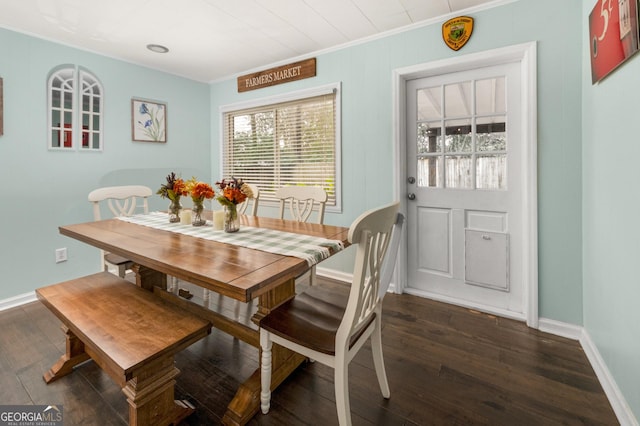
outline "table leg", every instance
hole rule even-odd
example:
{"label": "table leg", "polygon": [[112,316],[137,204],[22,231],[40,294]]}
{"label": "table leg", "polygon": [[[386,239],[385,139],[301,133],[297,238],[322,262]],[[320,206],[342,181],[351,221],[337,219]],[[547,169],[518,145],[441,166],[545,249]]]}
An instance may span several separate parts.
{"label": "table leg", "polygon": [[136,285],[147,290],[152,291],[154,287],[158,287],[164,290],[168,289],[167,288],[167,278],[166,274],[162,273],[150,268],[138,264],[134,264],[132,268],[135,274],[136,278]]}
{"label": "table leg", "polygon": [[[244,425],[259,411],[261,386],[260,377],[260,366],[239,388],[234,398],[229,405],[222,421],[224,425]],[[305,357],[279,345],[274,344],[272,350],[272,380],[271,389],[273,390],[281,383],[304,361]],[[252,319],[256,324],[274,308],[295,295],[295,280],[291,279],[264,295],[260,296],[258,310]]]}
{"label": "table leg", "polygon": [[52,367],[44,374],[43,378],[47,384],[67,375],[73,371],[73,367],[89,359],[89,355],[85,351],[84,343],[77,338],[67,327],[63,325],[62,328],[66,336],[66,351]]}
{"label": "table leg", "polygon": [[167,355],[137,372],[135,377],[128,381],[122,391],[126,395],[129,406],[129,426],[159,425],[177,425],[182,420],[194,412],[193,406],[182,401],[174,401],[174,395],[175,377],[179,374],[179,370],[174,366],[174,356]]}

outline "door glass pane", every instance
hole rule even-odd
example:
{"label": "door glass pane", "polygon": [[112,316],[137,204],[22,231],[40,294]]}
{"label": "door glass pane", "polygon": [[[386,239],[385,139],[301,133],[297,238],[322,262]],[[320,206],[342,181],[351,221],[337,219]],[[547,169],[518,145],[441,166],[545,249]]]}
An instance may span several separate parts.
{"label": "door glass pane", "polygon": [[467,156],[460,155],[456,156],[446,156],[446,188],[473,189],[472,166],[472,156]]}
{"label": "door glass pane", "polygon": [[507,149],[506,132],[506,116],[495,116],[493,117],[483,117],[477,119],[476,130],[476,143],[478,151],[504,151]]}
{"label": "door glass pane", "polygon": [[419,158],[417,162],[417,183],[418,187],[441,187],[441,179],[442,157],[438,156],[430,156],[428,157]]}
{"label": "door glass pane", "polygon": [[460,120],[449,120],[445,121],[446,136],[445,137],[445,147],[447,152],[472,152],[472,142],[471,119],[462,119]]}
{"label": "door glass pane", "polygon": [[476,81],[476,114],[480,115],[500,113],[506,112],[505,89],[505,80],[504,76],[494,78]]}
{"label": "door glass pane", "polygon": [[506,154],[498,154],[496,155],[479,155],[476,160],[476,185],[478,189],[483,189],[502,190],[506,189]]}
{"label": "door glass pane", "polygon": [[417,136],[417,142],[418,154],[441,152],[442,148],[442,142],[440,122],[429,122],[418,123]]}
{"label": "door glass pane", "polygon": [[472,114],[471,103],[472,98],[471,89],[471,82],[460,82],[450,85],[445,85],[444,87],[445,117],[454,117],[469,116]]}
{"label": "door glass pane", "polygon": [[426,88],[417,90],[417,120],[421,121],[438,119],[442,117],[441,89],[439,85],[438,87]]}

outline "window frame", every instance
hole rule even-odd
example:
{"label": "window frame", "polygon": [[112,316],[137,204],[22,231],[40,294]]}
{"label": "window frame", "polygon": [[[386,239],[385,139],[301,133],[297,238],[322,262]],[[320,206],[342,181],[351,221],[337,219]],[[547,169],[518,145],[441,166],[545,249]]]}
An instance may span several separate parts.
{"label": "window frame", "polygon": [[[54,68],[50,72],[47,79],[47,146],[49,151],[74,152],[103,152],[104,106],[104,88],[101,82],[94,73],[80,66],[69,64],[65,64]],[[57,77],[66,81],[71,81],[71,108],[65,107],[63,97],[58,107],[54,106],[53,83]],[[67,131],[71,132],[70,146],[64,146],[64,134],[58,142],[60,146],[54,146],[53,133],[62,131],[67,123],[62,118],[62,126],[55,126],[53,120],[53,111],[58,108],[62,117],[66,111],[70,113],[71,125]],[[88,111],[83,110],[83,105],[82,101],[85,94],[85,83],[92,87],[97,87],[99,94],[90,96],[92,100],[97,97],[99,111],[95,113],[93,102]],[[93,119],[87,129],[83,128],[83,116],[86,112],[92,118],[98,115],[98,130],[93,129]],[[83,146],[82,139],[84,130],[89,134],[88,146]],[[98,141],[98,148],[92,148],[93,134],[97,135]],[[64,74],[71,73],[71,78],[63,79]],[[57,88],[55,90],[65,91]]]}
{"label": "window frame", "polygon": [[[225,114],[255,108],[266,107],[277,104],[302,100],[332,93],[335,94],[335,109],[334,113],[335,121],[334,125],[335,190],[335,205],[326,205],[326,212],[342,213],[342,186],[341,127],[341,83],[338,82],[307,89],[300,90],[283,94],[249,100],[232,104],[222,105],[219,108],[219,120],[220,126],[219,131],[220,137],[219,156],[220,160],[219,165],[221,172],[225,169],[224,165],[226,160],[224,157],[226,141],[225,138],[226,134]],[[275,207],[278,203],[274,200],[261,200],[259,203]],[[226,178],[231,176],[222,176]],[[236,176],[240,178],[243,176]]]}

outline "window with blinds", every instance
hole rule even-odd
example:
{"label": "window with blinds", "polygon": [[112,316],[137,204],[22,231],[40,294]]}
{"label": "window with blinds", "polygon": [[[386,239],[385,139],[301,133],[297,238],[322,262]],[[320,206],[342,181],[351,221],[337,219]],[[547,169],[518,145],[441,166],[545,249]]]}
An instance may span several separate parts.
{"label": "window with blinds", "polygon": [[223,112],[223,176],[241,178],[245,181],[259,186],[261,201],[275,200],[273,196],[277,188],[289,185],[312,186],[320,186],[328,193],[327,209],[339,207],[338,175],[339,113],[338,90],[333,88],[320,94],[263,105],[257,105]]}

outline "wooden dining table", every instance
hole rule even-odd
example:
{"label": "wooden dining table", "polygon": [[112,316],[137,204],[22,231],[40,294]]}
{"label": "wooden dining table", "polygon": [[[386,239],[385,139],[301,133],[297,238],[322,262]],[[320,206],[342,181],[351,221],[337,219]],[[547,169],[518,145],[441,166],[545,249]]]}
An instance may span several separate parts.
{"label": "wooden dining table", "polygon": [[[244,303],[249,303],[258,298],[257,310],[250,320],[256,324],[274,308],[295,295],[295,279],[309,269],[309,264],[303,259],[206,239],[127,222],[117,218],[98,221],[60,226],[60,233],[98,248],[131,259],[135,264],[136,284],[211,321],[213,326],[259,349],[259,331],[257,327],[244,324],[226,315],[180,297],[167,290],[167,275],[171,276]],[[348,244],[348,228],[336,226],[307,223],[271,218],[240,215],[240,237],[243,226],[269,229],[341,241],[346,248]],[[223,418],[223,424],[244,425],[259,411],[260,395],[260,367],[242,383],[228,406]],[[273,346],[273,359],[272,390],[284,380],[304,361],[304,357],[289,350]],[[211,212],[206,212],[207,217],[211,218]]]}

